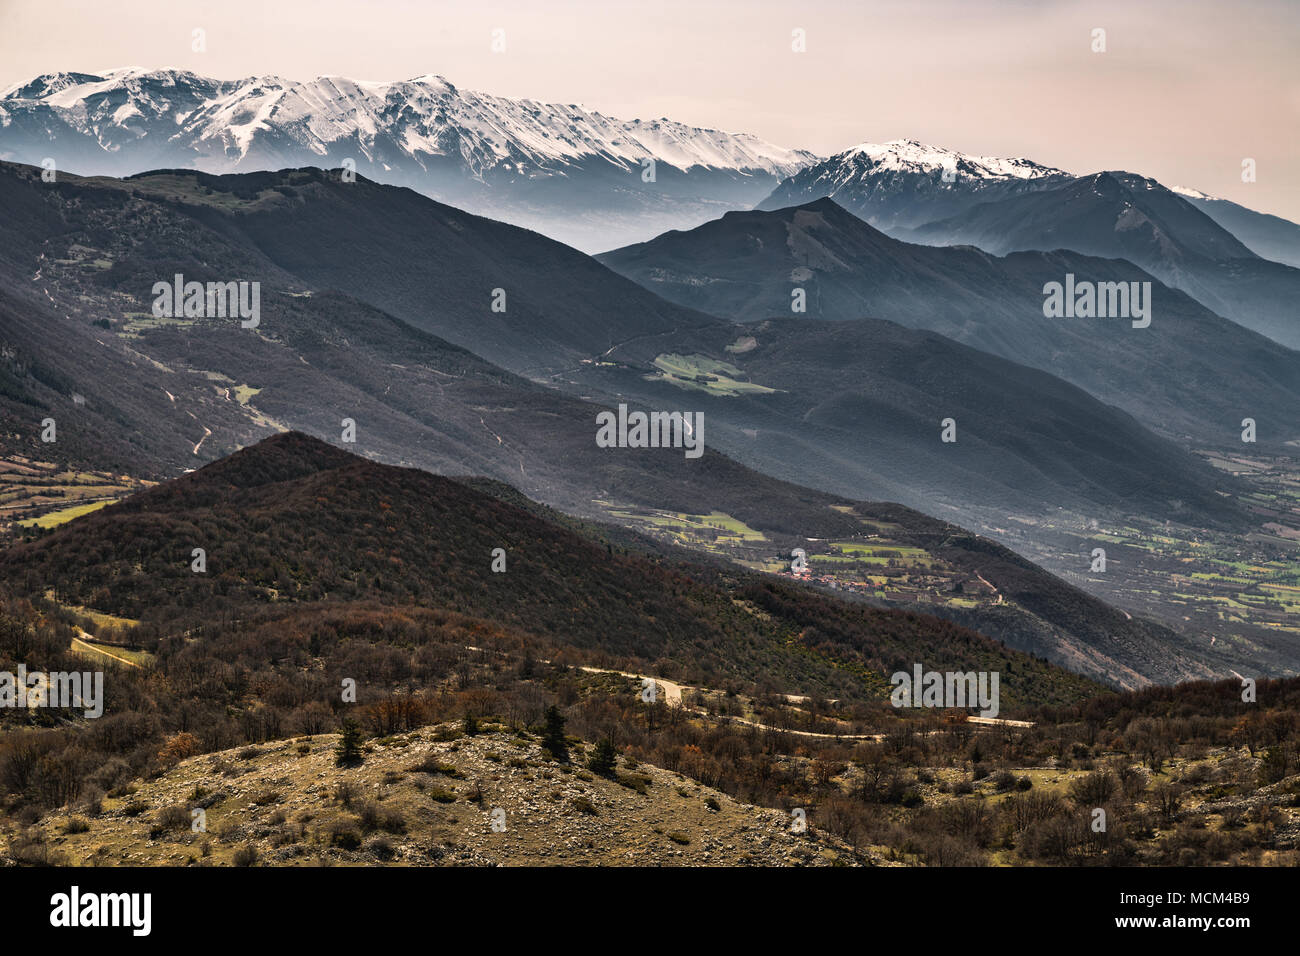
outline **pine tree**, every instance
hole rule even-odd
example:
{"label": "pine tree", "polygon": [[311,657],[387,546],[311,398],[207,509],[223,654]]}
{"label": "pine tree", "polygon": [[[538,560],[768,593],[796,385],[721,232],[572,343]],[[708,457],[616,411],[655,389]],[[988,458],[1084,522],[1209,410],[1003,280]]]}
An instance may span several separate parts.
{"label": "pine tree", "polygon": [[542,743],[544,748],[548,750],[554,759],[562,763],[568,763],[569,759],[568,747],[564,732],[565,724],[565,719],[563,715],[555,705],[551,705],[545,712],[545,729]]}
{"label": "pine tree", "polygon": [[336,751],[337,755],[336,762],[338,766],[353,766],[362,762],[361,740],[362,734],[359,725],[351,717],[343,720],[341,739]]}
{"label": "pine tree", "polygon": [[601,776],[612,777],[615,773],[617,752],[611,740],[607,737],[597,743],[593,753],[588,762],[588,769]]}

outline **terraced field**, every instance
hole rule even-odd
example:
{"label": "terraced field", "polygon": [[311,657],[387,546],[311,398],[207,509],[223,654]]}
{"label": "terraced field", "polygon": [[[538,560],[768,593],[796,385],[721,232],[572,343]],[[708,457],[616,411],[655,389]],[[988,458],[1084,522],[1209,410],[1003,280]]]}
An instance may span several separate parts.
{"label": "terraced field", "polygon": [[[610,518],[622,524],[630,524],[647,535],[684,547],[705,551],[752,569],[813,580],[828,587],[851,590],[876,599],[902,604],[923,603],[969,608],[982,603],[1001,604],[1001,599],[994,588],[938,559],[921,548],[902,544],[888,536],[891,525],[863,518],[863,537],[851,540],[773,539],[725,513],[699,515],[623,507],[602,501]],[[805,550],[808,570],[797,574],[792,570],[792,550],[797,547]]]}
{"label": "terraced field", "polygon": [[764,535],[731,516],[721,512],[699,515],[676,512],[615,507],[605,502],[607,512],[611,517],[634,525],[656,537],[687,547],[699,548],[710,552],[734,557],[736,549],[747,550],[770,543]]}
{"label": "terraced field", "polygon": [[118,500],[151,483],[123,475],[116,475],[105,472],[86,472],[70,471],[50,462],[36,461],[18,456],[0,458],[0,534],[12,533],[15,528],[52,528]]}

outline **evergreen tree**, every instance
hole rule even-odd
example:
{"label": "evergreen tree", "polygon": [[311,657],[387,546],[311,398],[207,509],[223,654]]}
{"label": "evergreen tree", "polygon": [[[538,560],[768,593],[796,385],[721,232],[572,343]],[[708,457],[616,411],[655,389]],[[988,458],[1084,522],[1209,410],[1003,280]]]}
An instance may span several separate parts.
{"label": "evergreen tree", "polygon": [[587,765],[592,772],[604,777],[612,777],[615,773],[617,752],[611,740],[607,737],[597,743]]}
{"label": "evergreen tree", "polygon": [[542,743],[544,748],[550,752],[554,759],[562,763],[567,763],[569,759],[568,747],[564,732],[565,724],[565,719],[563,715],[555,705],[551,705],[545,712],[545,729]]}
{"label": "evergreen tree", "polygon": [[338,766],[353,766],[361,763],[363,758],[361,748],[362,732],[356,721],[351,718],[345,718],[342,725],[342,736],[336,752],[337,756],[336,762]]}

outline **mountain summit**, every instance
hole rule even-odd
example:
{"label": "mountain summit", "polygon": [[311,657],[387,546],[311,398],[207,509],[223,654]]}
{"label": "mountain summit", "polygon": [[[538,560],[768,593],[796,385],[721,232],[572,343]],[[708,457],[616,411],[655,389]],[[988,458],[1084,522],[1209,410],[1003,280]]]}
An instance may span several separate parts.
{"label": "mountain summit", "polygon": [[1068,173],[1027,159],[974,156],[912,140],[898,139],[882,144],[864,143],[802,169],[784,181],[756,207],[769,211],[829,197],[884,232],[911,228],[939,218],[955,215],[976,204],[1015,195],[1070,177]]}
{"label": "mountain summit", "polygon": [[856,172],[860,174],[890,170],[924,173],[950,171],[980,179],[1031,179],[1053,175],[1064,175],[1063,171],[1044,166],[1028,159],[973,156],[943,147],[925,144],[909,139],[895,139],[884,144],[862,143],[818,165],[827,170],[838,169],[843,173]]}

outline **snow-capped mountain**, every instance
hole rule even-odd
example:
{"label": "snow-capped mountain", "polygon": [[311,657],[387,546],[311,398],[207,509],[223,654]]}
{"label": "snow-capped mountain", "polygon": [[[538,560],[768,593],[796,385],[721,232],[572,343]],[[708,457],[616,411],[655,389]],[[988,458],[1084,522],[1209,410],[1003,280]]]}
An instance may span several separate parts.
{"label": "snow-capped mountain", "polygon": [[889,172],[929,175],[948,171],[982,181],[1006,179],[1031,179],[1063,172],[1022,158],[1004,158],[973,156],[942,147],[929,145],[912,140],[894,140],[884,144],[863,143],[819,164],[820,173],[818,179],[826,178],[837,185]]}
{"label": "snow-capped mountain", "polygon": [[865,143],[810,165],[789,177],[758,205],[758,209],[774,210],[829,197],[883,231],[900,234],[919,225],[956,214],[975,204],[1036,189],[1070,175],[1028,159],[974,156],[910,140],[895,140],[882,144]]}
{"label": "snow-capped mountain", "polygon": [[162,167],[238,172],[303,165],[337,167],[350,159],[359,174],[412,188],[462,207],[536,229],[585,249],[601,249],[652,236],[668,228],[689,228],[736,206],[753,204],[781,180],[817,159],[812,153],[775,146],[753,136],[692,127],[666,119],[622,121],[582,107],[505,98],[460,89],[433,74],[397,82],[364,82],[331,75],[300,83],[271,75],[222,81],[183,71],[149,71],[127,68],[101,74],[61,73],[42,76],[0,94],[0,158],[31,163],[52,157],[60,168],[83,174],[125,175]]}

